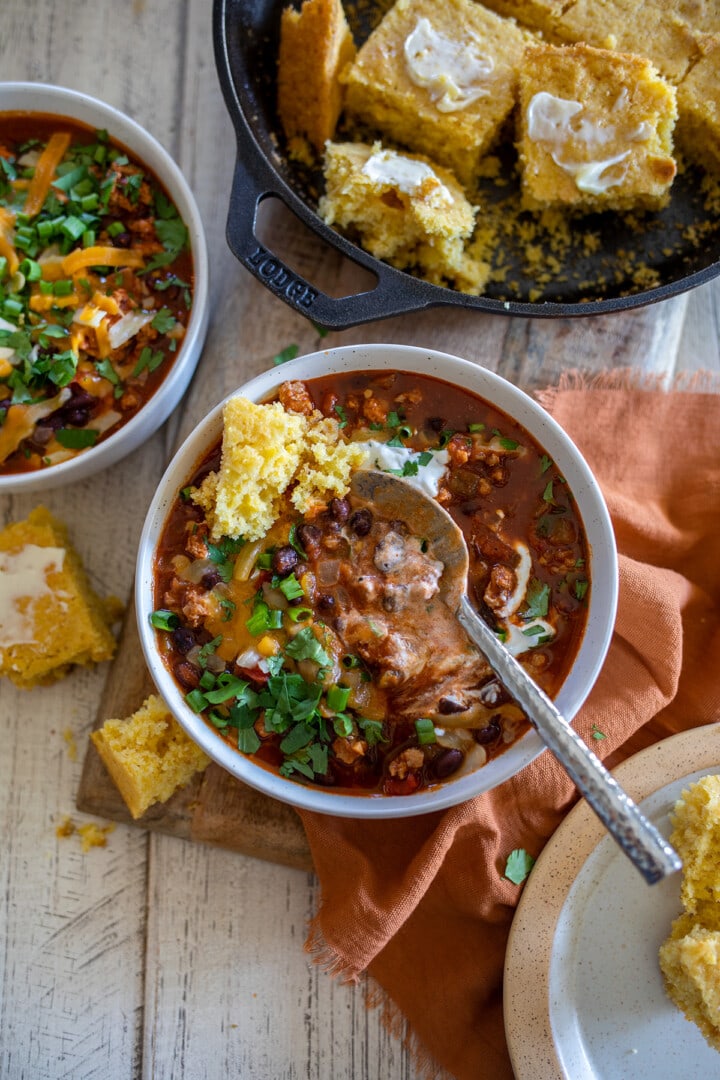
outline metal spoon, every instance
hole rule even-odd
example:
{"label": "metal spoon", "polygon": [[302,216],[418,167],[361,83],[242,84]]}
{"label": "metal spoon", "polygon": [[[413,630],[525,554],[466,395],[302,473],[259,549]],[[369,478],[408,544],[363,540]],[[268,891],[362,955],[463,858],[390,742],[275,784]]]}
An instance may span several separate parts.
{"label": "metal spoon", "polygon": [[388,473],[368,469],[356,471],[350,488],[356,497],[368,503],[380,517],[406,521],[414,534],[427,540],[433,556],[445,565],[440,582],[440,595],[482,653],[507,690],[521,707],[545,743],[566,771],[605,826],[648,883],[654,883],[682,868],[682,863],[676,852],[640,810],[568,722],[473,609],[467,596],[468,550],[462,533],[449,514],[434,500],[409,483]]}

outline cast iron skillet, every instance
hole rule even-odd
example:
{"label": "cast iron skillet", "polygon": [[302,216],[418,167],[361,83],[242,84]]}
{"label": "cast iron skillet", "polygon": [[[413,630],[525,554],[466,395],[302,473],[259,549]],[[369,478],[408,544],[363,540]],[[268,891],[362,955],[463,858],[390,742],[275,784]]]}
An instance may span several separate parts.
{"label": "cast iron skillet", "polygon": [[[588,216],[586,226],[601,235],[600,249],[590,254],[577,250],[568,261],[568,280],[551,282],[537,298],[537,282],[524,271],[519,251],[503,250],[503,260],[511,269],[514,288],[492,283],[483,296],[471,296],[428,283],[377,260],[324,223],[315,211],[323,177],[284,157],[282,134],[275,107],[275,78],[281,10],[290,0],[214,0],[213,24],[215,55],[222,90],[237,135],[237,156],[227,224],[228,245],[241,263],[274,293],[323,328],[342,329],[381,318],[438,305],[448,305],[513,316],[553,317],[591,315],[630,309],[667,298],[708,281],[720,273],[720,219],[708,227],[698,173],[690,170],[676,178],[669,207],[654,217],[654,227],[641,235],[633,231],[625,218],[611,214]],[[330,297],[299,276],[257,239],[256,230],[259,203],[271,196],[279,197],[302,222],[336,249],[374,273],[378,284],[371,291],[339,298]],[[621,256],[629,248],[641,254],[640,260],[656,272],[652,288],[632,283]],[[358,44],[367,36],[380,7],[389,8],[388,0],[356,5],[365,14],[352,22]],[[692,245],[685,237],[688,225],[706,227],[701,244]],[[496,190],[489,188],[480,195],[486,199],[498,198]]]}

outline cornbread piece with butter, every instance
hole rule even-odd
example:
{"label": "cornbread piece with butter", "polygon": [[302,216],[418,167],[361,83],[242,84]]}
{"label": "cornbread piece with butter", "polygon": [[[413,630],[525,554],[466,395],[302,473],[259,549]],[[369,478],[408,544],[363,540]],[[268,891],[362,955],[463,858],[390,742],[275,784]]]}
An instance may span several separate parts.
{"label": "cornbread piece with butter", "polygon": [[453,171],[462,183],[469,186],[477,172],[479,161],[493,143],[515,103],[517,72],[527,36],[511,20],[504,20],[471,0],[448,0],[440,5],[431,0],[398,0],[358,52],[356,59],[340,76],[346,87],[346,110],[383,135]]}
{"label": "cornbread piece with butter", "polygon": [[686,912],[674,920],[670,936],[660,948],[659,959],[668,995],[690,1020],[697,1024],[711,1046],[720,1051],[720,775],[704,777],[684,790],[671,815],[673,830],[670,840],[683,860],[681,899]]}
{"label": "cornbread piece with butter", "polygon": [[464,291],[478,293],[485,282],[488,270],[481,262],[470,262],[464,254],[464,242],[473,230],[476,208],[471,205],[452,173],[419,155],[404,155],[384,148],[378,142],[372,146],[360,143],[329,143],[326,149],[325,169],[326,193],[319,203],[319,211],[325,222],[358,235],[364,248],[375,256],[403,269],[415,269],[434,284],[451,284]]}
{"label": "cornbread piece with butter", "polygon": [[367,456],[361,444],[347,443],[341,435],[338,422],[315,411],[312,405],[303,413],[303,401],[289,403],[287,412],[280,402],[256,404],[239,395],[228,400],[223,411],[223,439],[220,469],[210,473],[192,493],[192,500],[204,509],[215,539],[226,537],[253,541],[265,536],[278,516],[282,494],[293,484],[292,503],[301,512],[306,512],[321,495],[342,497],[348,489],[350,473]]}
{"label": "cornbread piece with butter", "polygon": [[305,137],[320,154],[327,139],[332,138],[342,105],[342,89],[337,78],[343,67],[354,58],[356,50],[344,13],[341,0],[306,0],[299,11],[289,7],[282,11],[278,68],[278,111],[285,134],[291,143],[291,149],[302,150],[296,143]]}
{"label": "cornbread piece with butter", "polygon": [[647,59],[579,45],[569,46],[533,45],[526,50],[520,78],[520,115],[519,148],[523,206],[527,209],[562,207],[583,211],[657,209],[666,204],[677,167],[672,156],[672,134],[677,114],[676,93]]}
{"label": "cornbread piece with butter", "polygon": [[22,689],[49,683],[64,676],[72,666],[108,660],[113,656],[116,644],[110,626],[119,613],[119,601],[102,601],[91,588],[78,555],[70,543],[67,528],[43,507],[37,507],[24,521],[11,524],[0,533],[0,671]]}
{"label": "cornbread piece with butter", "polygon": [[138,818],[154,803],[167,801],[176,790],[186,785],[196,773],[205,769],[210,761],[209,757],[187,736],[158,695],[151,695],[134,714],[125,719],[107,719],[103,726],[91,734],[92,741],[134,818]]}

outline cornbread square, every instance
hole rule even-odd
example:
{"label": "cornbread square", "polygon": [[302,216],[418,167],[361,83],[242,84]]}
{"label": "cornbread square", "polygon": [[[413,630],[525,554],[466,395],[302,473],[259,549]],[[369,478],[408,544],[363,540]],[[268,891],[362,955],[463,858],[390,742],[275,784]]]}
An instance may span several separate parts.
{"label": "cornbread square", "polygon": [[139,818],[153,803],[166,801],[179,788],[187,784],[197,772],[204,770],[210,761],[206,754],[187,736],[158,695],[151,695],[134,714],[125,719],[107,719],[101,728],[91,733],[93,743],[134,818]]}
{"label": "cornbread square", "polygon": [[464,276],[469,273],[463,244],[472,232],[476,211],[451,173],[420,155],[403,155],[377,144],[347,143],[329,143],[326,148],[325,169],[326,193],[320,201],[319,213],[328,224],[352,230],[359,235],[362,245],[373,255],[403,269],[417,269],[428,280],[436,284],[452,283],[479,291],[484,282],[479,264],[475,264],[478,280],[472,283]]}
{"label": "cornbread square", "polygon": [[[671,4],[664,0],[587,0],[577,0],[553,20],[553,33],[564,40],[645,56],[651,59],[662,75],[677,84],[685,74],[698,53],[698,40],[694,29],[682,11],[683,6],[688,15],[701,17],[708,0],[677,0]],[[716,7],[715,21],[717,30],[717,11]]]}
{"label": "cornbread square", "polygon": [[661,947],[659,957],[668,995],[689,1020],[697,1025],[711,1046],[720,1051],[720,932],[689,924],[689,916],[681,916],[673,925],[671,935]]}
{"label": "cornbread square", "polygon": [[560,206],[584,211],[654,209],[664,206],[677,168],[672,156],[672,134],[677,114],[675,89],[662,79],[648,59],[597,49],[585,45],[563,46],[537,45],[527,48],[520,78],[520,105],[519,150],[521,169],[522,202],[525,209],[541,209]]}
{"label": "cornbread square", "polygon": [[356,59],[340,76],[346,87],[346,110],[378,132],[452,170],[461,182],[469,186],[477,172],[479,161],[495,140],[501,126],[514,107],[517,79],[516,70],[522,58],[526,35],[512,21],[504,20],[471,0],[446,0],[442,5],[430,0],[398,0],[358,52]]}
{"label": "cornbread square", "polygon": [[678,128],[678,140],[689,157],[715,172],[720,171],[720,97],[717,90],[720,85],[720,38],[707,43],[705,53],[678,87],[678,109],[680,117]]}
{"label": "cornbread square", "polygon": [[108,660],[113,656],[116,644],[109,627],[118,614],[119,601],[103,602],[92,589],[77,553],[71,544],[66,526],[41,506],[31,511],[26,520],[9,525],[0,534],[0,672],[22,689],[50,683],[66,675],[72,666]]}
{"label": "cornbread square", "polygon": [[206,511],[214,540],[224,536],[254,540],[264,537],[281,512],[280,500],[292,483],[297,483],[291,497],[294,505],[304,512],[327,491],[340,497],[348,491],[350,471],[363,460],[366,453],[361,444],[348,443],[341,437],[338,422],[314,410],[310,416],[286,410],[280,402],[258,405],[239,395],[228,400],[223,410],[223,440],[220,472],[209,474],[190,497]]}
{"label": "cornbread square", "polygon": [[320,154],[326,141],[333,136],[342,105],[342,89],[338,80],[339,71],[355,57],[355,46],[340,0],[306,0],[299,11],[289,7],[282,11],[278,65],[278,110],[285,135],[290,140],[305,137]]}
{"label": "cornbread square", "polygon": [[688,787],[676,804],[671,820],[673,831],[670,838],[683,862],[683,878],[681,898],[687,913],[695,913],[700,902],[709,901],[720,904],[720,776],[706,776]]}
{"label": "cornbread square", "polygon": [[504,17],[514,19],[523,26],[542,31],[546,37],[552,35],[557,20],[573,1],[571,0],[482,0],[484,6]]}

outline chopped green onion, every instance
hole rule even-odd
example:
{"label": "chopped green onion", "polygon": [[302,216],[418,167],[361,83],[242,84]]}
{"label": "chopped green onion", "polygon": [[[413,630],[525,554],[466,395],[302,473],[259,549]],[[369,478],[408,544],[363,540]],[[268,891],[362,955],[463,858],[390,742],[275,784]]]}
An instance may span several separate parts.
{"label": "chopped green onion", "polygon": [[345,714],[341,714],[333,717],[333,728],[338,737],[347,738],[353,733],[353,724],[351,718]]}
{"label": "chopped green onion", "polygon": [[415,721],[415,726],[419,745],[428,745],[437,742],[434,724],[432,720],[428,718],[420,718]]}
{"label": "chopped green onion", "polygon": [[305,595],[303,588],[293,572],[280,581],[277,587],[282,594],[289,600],[297,599]]}
{"label": "chopped green onion", "polygon": [[73,292],[73,282],[69,279],[60,279],[52,283],[52,291],[53,295],[60,297],[70,296]]}
{"label": "chopped green onion", "polygon": [[295,623],[305,621],[313,617],[313,613],[312,608],[301,606],[299,607],[289,608],[286,613],[294,624]]}
{"label": "chopped green onion", "polygon": [[158,609],[151,613],[149,618],[152,626],[158,629],[170,631],[176,629],[180,624],[179,617],[173,612],[167,609]]}
{"label": "chopped green onion", "polygon": [[200,713],[206,708],[207,704],[206,698],[202,691],[196,688],[188,693],[185,697],[185,701],[194,712]]}
{"label": "chopped green onion", "polygon": [[42,275],[42,270],[38,262],[28,258],[23,259],[18,268],[28,281],[36,281],[40,279]]}
{"label": "chopped green onion", "polygon": [[339,713],[343,712],[347,706],[347,704],[350,694],[350,688],[344,687],[334,684],[327,690],[326,700],[327,706],[331,711]]}

